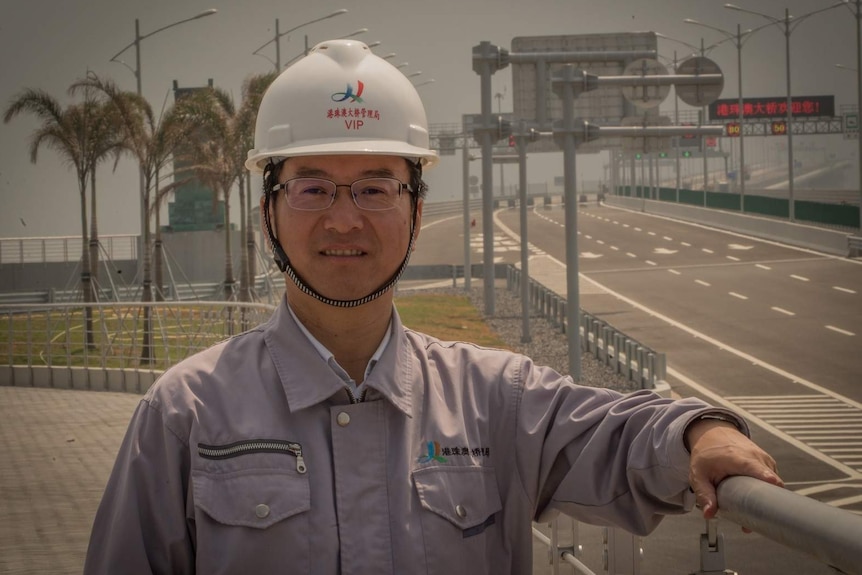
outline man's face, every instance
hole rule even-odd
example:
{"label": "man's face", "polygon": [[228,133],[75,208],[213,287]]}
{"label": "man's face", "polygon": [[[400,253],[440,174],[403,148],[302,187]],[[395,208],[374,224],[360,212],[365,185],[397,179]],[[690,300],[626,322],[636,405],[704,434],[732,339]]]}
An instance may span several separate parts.
{"label": "man's face", "polygon": [[[392,156],[377,156],[342,155],[338,156],[313,156],[290,158],[284,162],[278,180],[279,184],[298,177],[329,179],[339,185],[334,203],[328,208],[317,211],[303,211],[289,207],[283,191],[278,192],[273,218],[276,235],[288,256],[295,271],[315,290],[328,298],[346,300],[361,298],[376,290],[396,272],[406,254],[410,239],[410,224],[412,208],[410,193],[404,190],[392,209],[381,211],[361,210],[354,201],[347,186],[361,178],[390,177],[409,185],[409,171],[405,159]],[[414,235],[418,235],[422,206],[420,201]]]}

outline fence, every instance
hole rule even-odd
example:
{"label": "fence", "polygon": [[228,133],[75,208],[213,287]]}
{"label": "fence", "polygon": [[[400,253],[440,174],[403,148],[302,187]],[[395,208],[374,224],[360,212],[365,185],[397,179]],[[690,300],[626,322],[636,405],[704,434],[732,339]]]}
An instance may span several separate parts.
{"label": "fence", "polygon": [[215,343],[263,322],[271,314],[273,307],[265,304],[230,302],[175,302],[137,303],[54,304],[46,305],[18,304],[0,306],[0,381],[13,385],[143,393],[161,373],[178,361]]}
{"label": "fence", "polygon": [[[656,389],[662,387],[666,376],[666,355],[655,351],[631,338],[608,323],[581,309],[579,315],[582,350],[595,355],[597,359],[616,373],[620,374],[643,389]],[[529,306],[537,313],[565,333],[566,327],[566,299],[532,278],[528,278]],[[520,294],[521,271],[513,265],[508,265],[506,269],[507,289]]]}

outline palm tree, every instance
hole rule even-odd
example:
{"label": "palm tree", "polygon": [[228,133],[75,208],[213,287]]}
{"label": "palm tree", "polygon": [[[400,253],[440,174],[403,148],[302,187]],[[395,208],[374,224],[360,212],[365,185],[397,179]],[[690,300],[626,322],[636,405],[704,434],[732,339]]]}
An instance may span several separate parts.
{"label": "palm tree", "polygon": [[[81,104],[71,105],[63,109],[57,100],[45,91],[34,89],[25,89],[11,101],[4,113],[4,124],[8,122],[17,115],[27,112],[36,116],[43,123],[33,132],[30,144],[30,158],[33,163],[37,162],[39,149],[44,146],[59,153],[65,162],[73,167],[76,173],[81,206],[82,257],[81,262],[81,286],[84,303],[89,303],[95,300],[87,226],[87,207],[86,196],[88,179],[95,194],[95,177],[93,171],[95,165],[111,146],[99,141],[99,134],[105,135],[95,127],[100,124],[103,111],[94,101],[87,99]],[[94,347],[92,324],[92,308],[85,305],[85,336],[87,347]],[[95,195],[92,205],[95,211]]]}
{"label": "palm tree", "polygon": [[[238,114],[238,128],[236,134],[241,141],[239,147],[244,160],[246,152],[254,147],[254,132],[257,114],[263,95],[277,76],[276,71],[264,74],[255,75],[246,79],[242,88],[243,99]],[[247,191],[245,207],[245,232],[246,248],[244,256],[245,267],[243,271],[247,274],[248,280],[249,300],[252,299],[256,269],[256,255],[254,229],[252,218],[252,198],[251,173],[245,170],[244,177],[240,176],[240,185],[244,179]]]}
{"label": "palm tree", "polygon": [[[209,87],[191,94],[177,102],[173,111],[186,126],[196,126],[195,135],[189,141],[187,157],[197,178],[222,198],[224,203],[225,260],[224,293],[225,300],[233,299],[234,280],[230,231],[230,196],[235,183],[239,184],[241,210],[244,216],[245,202],[245,187],[242,175],[245,150],[238,149],[244,142],[237,136],[240,125],[239,118],[231,97],[224,90]],[[243,262],[241,266],[239,299],[243,301],[249,301],[249,289],[248,266],[243,251]],[[244,217],[241,221],[241,229],[245,228]]]}
{"label": "palm tree", "polygon": [[[133,156],[139,165],[142,181],[142,208],[145,214],[142,232],[142,303],[153,302],[152,281],[152,264],[149,215],[153,190],[159,170],[164,167],[183,139],[183,127],[166,120],[170,114],[165,114],[166,121],[157,120],[149,103],[137,94],[120,90],[113,81],[99,78],[96,74],[90,73],[85,80],[78,81],[70,88],[71,92],[94,90],[104,98],[106,104],[110,106],[123,141],[124,150]],[[153,337],[151,308],[144,305],[144,324],[141,357],[142,363],[150,363],[153,359]]]}

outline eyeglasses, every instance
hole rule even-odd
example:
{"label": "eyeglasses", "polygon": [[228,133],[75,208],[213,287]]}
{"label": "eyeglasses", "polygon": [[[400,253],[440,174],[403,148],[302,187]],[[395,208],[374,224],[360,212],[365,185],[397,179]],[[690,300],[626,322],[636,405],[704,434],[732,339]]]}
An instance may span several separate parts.
{"label": "eyeglasses", "polygon": [[349,185],[340,185],[328,179],[299,177],[291,179],[273,187],[272,192],[283,190],[288,206],[296,210],[311,211],[325,210],[334,203],[338,188],[349,188],[354,202],[359,209],[371,211],[382,211],[392,209],[396,206],[403,190],[413,193],[412,187],[396,179],[387,177],[358,179]]}

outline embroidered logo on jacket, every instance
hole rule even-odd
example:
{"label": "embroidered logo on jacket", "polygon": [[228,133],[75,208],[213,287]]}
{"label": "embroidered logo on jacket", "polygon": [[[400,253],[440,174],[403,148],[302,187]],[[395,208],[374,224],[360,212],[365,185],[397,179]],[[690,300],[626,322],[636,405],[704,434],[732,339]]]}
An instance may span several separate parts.
{"label": "embroidered logo on jacket", "polygon": [[443,462],[447,462],[446,457],[471,456],[476,458],[483,457],[490,457],[490,447],[480,447],[470,448],[463,446],[442,447],[437,441],[430,441],[426,443],[427,454],[423,455],[418,458],[418,463],[426,463],[432,461]]}
{"label": "embroidered logo on jacket", "polygon": [[446,458],[441,455],[441,448],[438,442],[434,441],[429,441],[427,444],[427,455],[421,456],[417,459],[419,463],[426,463],[433,460],[440,462],[447,462]]}

